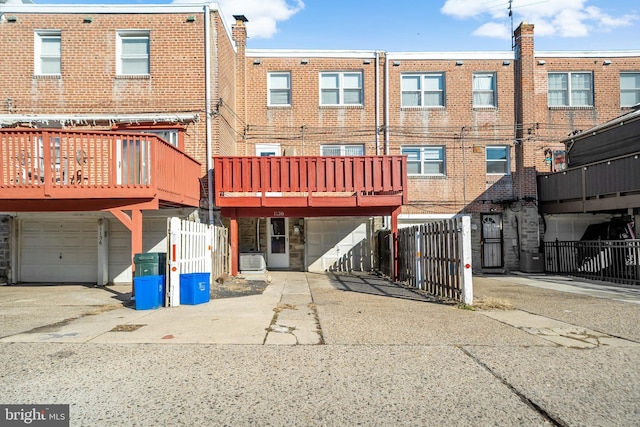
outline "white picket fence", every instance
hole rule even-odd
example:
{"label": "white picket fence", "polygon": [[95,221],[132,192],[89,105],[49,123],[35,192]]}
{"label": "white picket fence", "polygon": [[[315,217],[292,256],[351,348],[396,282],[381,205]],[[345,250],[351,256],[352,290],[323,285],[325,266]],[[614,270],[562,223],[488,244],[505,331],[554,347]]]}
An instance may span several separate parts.
{"label": "white picket fence", "polygon": [[167,241],[168,245],[167,252],[166,295],[165,306],[178,306],[180,302],[180,275],[184,273],[210,273],[211,283],[226,271],[227,249],[226,229],[214,226],[181,219],[176,217],[168,218]]}

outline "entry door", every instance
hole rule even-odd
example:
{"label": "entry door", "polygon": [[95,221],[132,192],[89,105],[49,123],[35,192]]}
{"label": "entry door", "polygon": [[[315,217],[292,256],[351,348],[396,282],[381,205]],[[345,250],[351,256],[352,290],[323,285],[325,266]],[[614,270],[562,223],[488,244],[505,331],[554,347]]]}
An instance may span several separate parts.
{"label": "entry door", "polygon": [[117,150],[117,185],[130,184],[150,184],[150,144],[144,137],[132,139],[123,139],[118,141]]}
{"label": "entry door", "polygon": [[502,225],[502,215],[498,214],[482,214],[482,268],[489,268],[502,267],[503,254],[502,253],[503,244]]}
{"label": "entry door", "polygon": [[267,261],[267,266],[270,268],[289,268],[289,246],[288,223],[288,218],[269,218],[268,224],[268,238]]}

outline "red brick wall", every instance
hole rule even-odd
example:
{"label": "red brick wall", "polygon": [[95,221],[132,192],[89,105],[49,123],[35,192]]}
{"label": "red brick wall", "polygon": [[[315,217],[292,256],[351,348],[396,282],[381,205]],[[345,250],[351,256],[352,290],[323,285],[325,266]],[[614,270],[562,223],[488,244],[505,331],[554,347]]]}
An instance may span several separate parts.
{"label": "red brick wall", "polygon": [[[18,22],[0,24],[0,47],[4,53],[0,59],[0,99],[11,98],[12,114],[33,115],[104,115],[193,113],[200,116],[200,122],[186,125],[185,150],[203,164],[202,174],[206,176],[206,160],[204,51],[204,23],[202,14],[195,14],[196,22],[187,22],[188,13],[156,14],[91,14],[92,23],[82,23],[86,14],[47,14],[14,13]],[[150,77],[125,78],[116,76],[116,31],[127,29],[149,30],[150,35]],[[212,11],[212,85],[214,97],[221,96],[233,106],[235,55],[228,35],[217,12]],[[62,66],[61,77],[48,77],[34,76],[34,30],[56,29],[61,31]],[[234,131],[214,129],[214,153],[231,150]],[[0,114],[9,113],[4,102],[0,108]],[[224,79],[217,83],[217,75],[224,75]],[[221,135],[222,144],[218,143],[217,135]],[[212,104],[215,108],[218,98],[214,98]]]}

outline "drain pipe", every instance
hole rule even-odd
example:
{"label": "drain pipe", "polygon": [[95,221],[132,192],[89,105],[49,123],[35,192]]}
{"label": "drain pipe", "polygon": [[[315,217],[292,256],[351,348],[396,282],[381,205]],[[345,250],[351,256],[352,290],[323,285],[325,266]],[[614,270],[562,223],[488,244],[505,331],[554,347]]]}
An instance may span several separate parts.
{"label": "drain pipe", "polygon": [[210,38],[211,27],[210,18],[210,3],[204,4],[204,23],[205,39],[204,43],[205,53],[205,103],[206,125],[206,147],[207,163],[206,161],[207,173],[208,201],[208,209],[209,225],[213,225],[213,187],[212,142],[212,130],[211,91],[211,81],[210,77],[211,73]]}
{"label": "drain pipe", "polygon": [[379,57],[379,52],[375,50],[375,136],[376,152],[376,156],[380,156],[380,138],[379,134],[380,112],[379,87],[379,66],[380,62]]}
{"label": "drain pipe", "polygon": [[385,51],[385,57],[384,84],[384,130],[385,134],[384,139],[384,151],[385,155],[389,155],[389,125],[388,121],[389,113],[389,68],[388,66],[389,62],[388,55]]}

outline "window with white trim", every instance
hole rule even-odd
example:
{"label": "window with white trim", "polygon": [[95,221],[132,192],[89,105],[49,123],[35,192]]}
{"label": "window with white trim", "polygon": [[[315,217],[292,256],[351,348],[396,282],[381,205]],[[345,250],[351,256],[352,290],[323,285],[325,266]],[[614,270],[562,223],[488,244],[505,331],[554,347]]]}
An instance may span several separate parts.
{"label": "window with white trim", "polygon": [[338,144],[334,145],[321,145],[321,156],[364,156],[364,145],[358,144],[343,144],[341,145]]}
{"label": "window with white trim", "polygon": [[496,77],[495,73],[473,73],[473,107],[478,108],[492,108],[496,107],[496,96],[495,98],[496,85],[495,81]]}
{"label": "window with white trim", "polygon": [[320,105],[363,105],[363,79],[362,72],[322,72],[320,75]]}
{"label": "window with white trim", "polygon": [[117,58],[116,65],[116,71],[117,75],[150,75],[150,42],[149,31],[143,30],[128,30],[117,32],[117,39],[116,54]]}
{"label": "window with white trim", "polygon": [[620,103],[621,107],[631,107],[640,104],[640,72],[624,72],[620,74]]}
{"label": "window with white trim", "polygon": [[593,106],[593,97],[592,76],[592,72],[550,72],[548,75],[548,107],[588,107]]}
{"label": "window with white trim", "polygon": [[34,75],[61,75],[61,31],[55,30],[43,30],[35,32],[34,47]]}
{"label": "window with white trim", "polygon": [[401,154],[407,156],[407,171],[408,175],[438,176],[442,176],[446,174],[445,150],[445,146],[405,146],[401,148]]}
{"label": "window with white trim", "polygon": [[270,72],[268,75],[268,91],[269,95],[268,102],[269,106],[291,106],[291,74],[288,72]]}
{"label": "window with white trim", "polygon": [[445,103],[445,91],[444,89],[445,79],[444,73],[408,74],[402,74],[401,81],[401,102],[402,107],[444,107]]}
{"label": "window with white trim", "polygon": [[509,146],[486,146],[486,173],[491,174],[510,175],[510,161],[509,152],[510,154]]}

